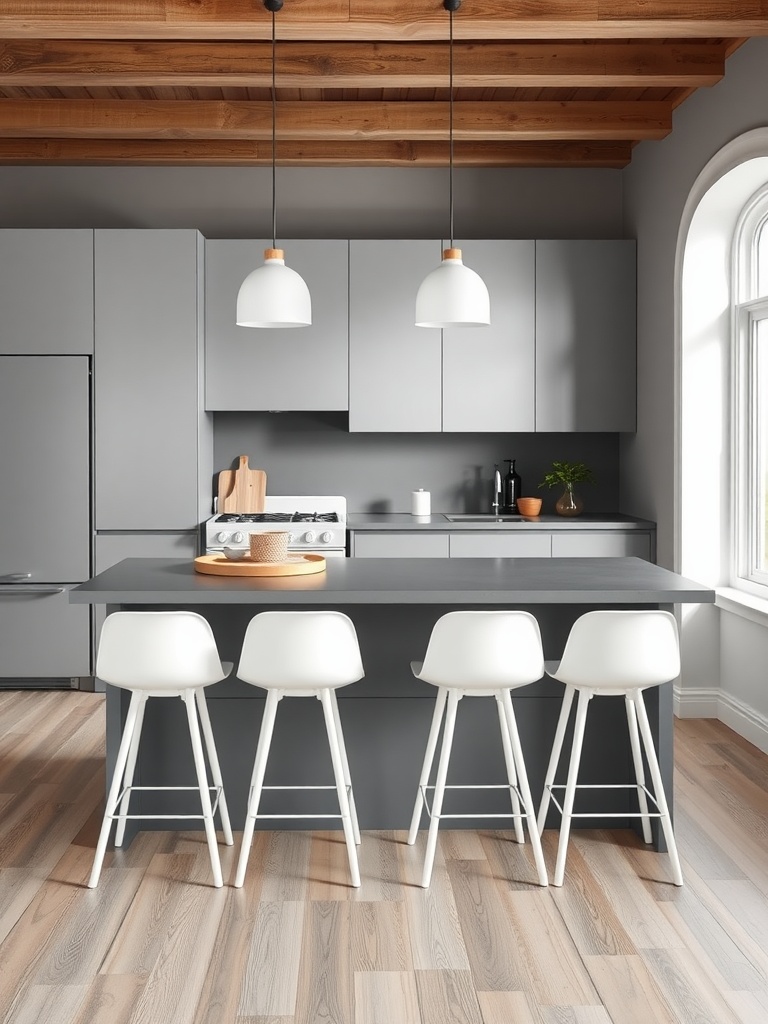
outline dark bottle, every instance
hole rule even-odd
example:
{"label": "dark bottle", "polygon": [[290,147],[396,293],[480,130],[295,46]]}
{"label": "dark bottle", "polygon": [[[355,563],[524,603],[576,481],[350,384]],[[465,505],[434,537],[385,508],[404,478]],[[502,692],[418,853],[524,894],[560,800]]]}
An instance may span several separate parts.
{"label": "dark bottle", "polygon": [[501,510],[502,514],[510,515],[516,513],[516,501],[522,495],[521,482],[521,478],[515,470],[515,459],[503,460],[509,464],[509,468],[502,481],[502,506]]}

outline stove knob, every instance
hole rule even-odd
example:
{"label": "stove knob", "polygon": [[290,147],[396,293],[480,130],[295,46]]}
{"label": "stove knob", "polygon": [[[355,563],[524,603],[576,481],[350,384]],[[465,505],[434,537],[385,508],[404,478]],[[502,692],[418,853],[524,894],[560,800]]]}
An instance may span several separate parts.
{"label": "stove knob", "polygon": [[218,533],[216,538],[217,542],[222,544],[226,543],[229,538],[229,534],[223,532]]}
{"label": "stove knob", "polygon": [[297,538],[296,537],[294,533],[289,533],[288,538],[288,543],[289,545],[295,543]]}
{"label": "stove knob", "polygon": [[244,542],[244,534],[241,532],[235,532],[232,536],[232,540],[235,544],[239,544]]}
{"label": "stove knob", "polygon": [[304,534],[303,540],[307,543],[312,543],[315,541],[316,535],[314,531],[309,531]]}
{"label": "stove knob", "polygon": [[320,542],[327,544],[331,543],[332,539],[332,534],[327,531],[322,533],[320,537]]}

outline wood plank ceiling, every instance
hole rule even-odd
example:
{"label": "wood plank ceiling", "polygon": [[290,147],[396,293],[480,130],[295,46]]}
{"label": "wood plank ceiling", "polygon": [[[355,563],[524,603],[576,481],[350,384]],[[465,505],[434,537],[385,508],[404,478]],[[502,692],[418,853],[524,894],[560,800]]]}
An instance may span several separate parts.
{"label": "wood plank ceiling", "polygon": [[[262,164],[271,162],[271,17],[260,0],[2,0],[0,7],[0,164]],[[715,85],[724,75],[726,58],[749,36],[768,34],[768,0],[464,0],[454,19],[454,157],[456,165],[624,167],[637,140],[663,138],[672,129],[672,110],[698,88]],[[287,0],[277,16],[277,161],[283,165],[441,166],[448,161],[448,16],[440,0]]]}

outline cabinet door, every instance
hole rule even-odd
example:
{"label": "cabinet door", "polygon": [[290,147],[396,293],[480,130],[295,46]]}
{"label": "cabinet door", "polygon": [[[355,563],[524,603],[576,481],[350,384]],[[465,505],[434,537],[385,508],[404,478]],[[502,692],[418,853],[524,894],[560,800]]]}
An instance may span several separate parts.
{"label": "cabinet door", "polygon": [[440,431],[442,425],[441,330],[416,327],[414,322],[416,294],[423,278],[440,264],[440,241],[362,241],[352,240],[350,244],[350,282],[349,431],[400,432]]}
{"label": "cabinet door", "polygon": [[613,531],[586,533],[580,531],[572,533],[553,533],[552,550],[553,557],[626,557],[633,556],[651,561],[651,541],[650,534],[646,532],[634,531],[621,532]]}
{"label": "cabinet door", "polygon": [[198,313],[202,237],[194,230],[97,230],[95,240],[95,282],[96,342],[94,383],[95,399],[95,518],[97,530],[192,529],[200,523],[201,492],[206,489],[210,507],[211,482],[198,477],[198,462],[205,454],[209,426],[199,414],[199,364],[201,348]]}
{"label": "cabinet door", "polygon": [[416,558],[433,557],[449,557],[448,534],[423,532],[416,533],[394,532],[386,533],[355,532],[352,536],[351,552],[353,557],[412,557]]}
{"label": "cabinet door", "polygon": [[631,240],[567,241],[536,241],[536,431],[634,431],[636,427],[636,293],[635,242]]}
{"label": "cabinet door", "polygon": [[551,534],[538,532],[527,534],[520,532],[498,533],[455,533],[450,536],[450,557],[551,557]]}
{"label": "cabinet door", "polygon": [[0,586],[0,650],[2,650],[1,672],[3,679],[55,679],[90,675],[90,606],[69,603],[68,588],[50,588],[49,594],[32,588]]}
{"label": "cabinet door", "polygon": [[0,310],[0,354],[89,354],[93,352],[93,231],[89,229],[1,229],[0,234]]}
{"label": "cabinet door", "polygon": [[533,241],[483,241],[455,242],[462,250],[465,263],[482,277],[490,293],[491,325],[485,327],[444,329],[443,334],[443,431],[476,432],[533,431],[535,426],[534,408],[535,392],[534,284],[535,246]]}
{"label": "cabinet door", "polygon": [[286,263],[303,277],[310,291],[312,307],[312,326],[293,329],[258,329],[236,326],[236,299],[242,281],[253,270],[263,264],[263,251],[272,241],[258,240],[209,240],[205,242],[206,262],[206,409],[218,411],[277,410],[283,411],[340,410],[348,409],[348,241],[294,240],[286,242]]}

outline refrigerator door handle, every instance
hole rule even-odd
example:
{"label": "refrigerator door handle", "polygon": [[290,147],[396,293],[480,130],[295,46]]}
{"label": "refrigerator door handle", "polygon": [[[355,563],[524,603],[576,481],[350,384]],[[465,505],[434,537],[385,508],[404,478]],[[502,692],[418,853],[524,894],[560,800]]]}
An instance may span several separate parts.
{"label": "refrigerator door handle", "polygon": [[7,596],[21,597],[44,594],[57,594],[64,593],[66,588],[62,586],[40,585],[26,585],[12,584],[4,585],[0,584],[0,597]]}
{"label": "refrigerator door handle", "polygon": [[0,583],[5,582],[9,583],[16,582],[20,582],[31,579],[32,574],[28,572],[14,572],[0,575]]}

